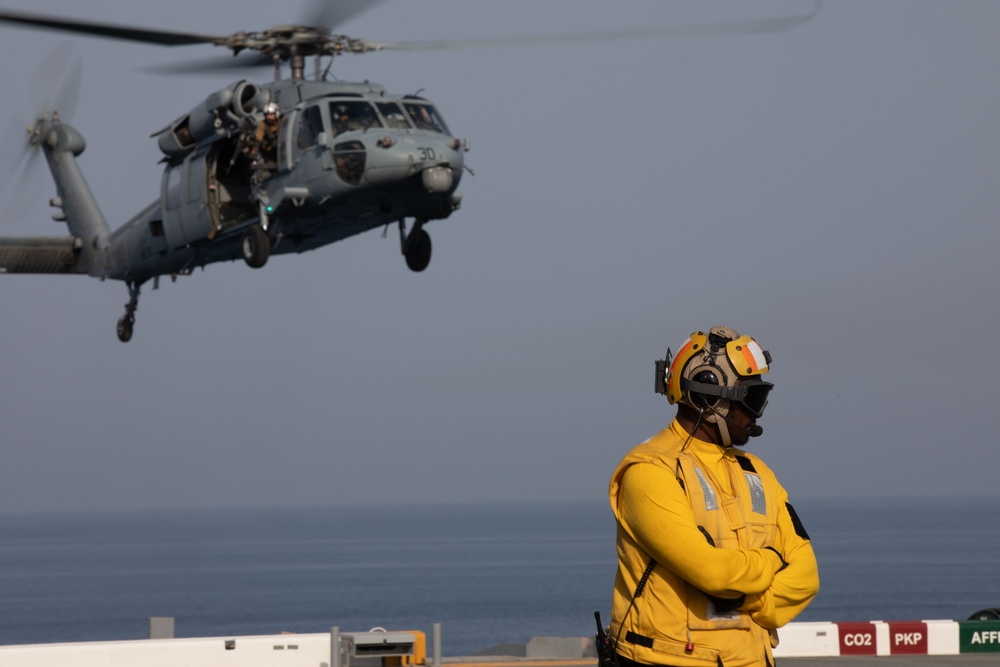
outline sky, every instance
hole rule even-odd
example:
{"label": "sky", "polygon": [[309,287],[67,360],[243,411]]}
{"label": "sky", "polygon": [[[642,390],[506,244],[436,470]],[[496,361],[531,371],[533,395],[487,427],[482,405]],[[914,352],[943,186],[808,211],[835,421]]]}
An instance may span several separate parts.
{"label": "sky", "polygon": [[[724,323],[756,338],[773,356],[771,402],[749,447],[773,468],[793,499],[976,496],[996,502],[1000,444],[990,421],[1000,357],[989,345],[998,331],[1000,119],[1000,3],[989,1],[837,0],[795,30],[770,34],[518,46],[341,57],[333,68],[341,80],[374,80],[395,93],[417,92],[434,101],[457,137],[470,140],[461,211],[427,226],[435,246],[430,268],[418,275],[407,270],[393,232],[384,240],[376,230],[301,256],[275,256],[261,270],[226,262],[142,291],[133,340],[122,345],[114,332],[128,296],[124,284],[78,276],[0,276],[0,512],[521,502],[606,502],[608,477],[626,451],[667,425],[675,410],[653,391],[653,363],[693,331]],[[89,143],[79,163],[113,228],[157,197],[162,167],[154,133],[241,74],[151,75],[149,68],[217,53],[207,46],[167,48],[0,26],[0,127],[28,113],[32,74],[47,54],[69,40],[82,60],[81,95],[71,122]],[[341,32],[376,41],[518,37],[801,15],[814,7],[801,1],[389,0],[339,26]],[[310,3],[95,0],[3,0],[5,8],[197,33],[224,34],[302,20]],[[42,168],[43,194],[22,218],[0,224],[0,235],[65,235],[65,227],[50,220],[51,180]],[[246,75],[265,82],[273,73],[266,69]]]}

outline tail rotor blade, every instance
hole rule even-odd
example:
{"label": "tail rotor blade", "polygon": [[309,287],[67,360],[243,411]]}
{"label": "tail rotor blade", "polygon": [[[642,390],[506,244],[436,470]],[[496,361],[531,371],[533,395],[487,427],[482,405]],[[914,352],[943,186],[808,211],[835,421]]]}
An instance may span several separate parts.
{"label": "tail rotor blade", "polygon": [[0,187],[13,182],[14,178],[25,159],[28,152],[27,133],[26,129],[29,124],[23,119],[15,116],[10,120],[2,138],[2,144],[0,144]]}
{"label": "tail rotor blade", "polygon": [[23,219],[41,196],[45,186],[45,181],[40,170],[41,161],[39,152],[31,152],[23,161],[16,179],[3,188],[0,204],[0,224],[13,224]]}
{"label": "tail rotor blade", "polygon": [[[10,121],[0,147],[0,223],[13,223],[21,219],[33,206],[43,191],[45,180],[39,166],[42,161],[39,147],[29,145],[27,128],[31,124],[16,116]],[[46,127],[51,120],[52,114],[57,112],[62,119],[66,120],[72,117],[80,94],[81,61],[74,45],[68,42],[57,47],[41,62],[32,79],[29,88],[34,123],[42,122],[41,127]]]}
{"label": "tail rotor blade", "polygon": [[33,108],[36,115],[47,115],[57,111],[62,119],[68,119],[72,116],[79,98],[82,69],[81,59],[74,45],[70,42],[65,42],[57,47],[44,59],[35,73],[30,86],[30,92]]}

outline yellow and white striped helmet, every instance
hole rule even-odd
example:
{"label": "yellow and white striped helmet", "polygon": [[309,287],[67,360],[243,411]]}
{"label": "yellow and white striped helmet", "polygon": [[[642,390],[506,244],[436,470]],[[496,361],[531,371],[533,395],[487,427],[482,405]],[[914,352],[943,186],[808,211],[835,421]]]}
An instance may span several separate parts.
{"label": "yellow and white striped helmet", "polygon": [[712,406],[728,414],[729,401],[734,400],[744,405],[758,417],[766,406],[768,393],[773,386],[759,378],[769,370],[770,354],[750,336],[742,336],[735,330],[721,325],[710,329],[708,334],[697,330],[687,338],[672,359],[668,358],[665,382],[669,404],[684,403],[696,408]]}

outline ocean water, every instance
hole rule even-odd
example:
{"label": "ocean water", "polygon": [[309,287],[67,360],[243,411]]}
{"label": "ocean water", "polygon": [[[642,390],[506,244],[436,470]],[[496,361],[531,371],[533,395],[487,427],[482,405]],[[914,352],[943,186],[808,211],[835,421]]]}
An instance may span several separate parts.
{"label": "ocean water", "polygon": [[[0,515],[0,644],[137,639],[148,637],[150,616],[173,616],[177,637],[326,632],[335,625],[346,631],[365,631],[373,627],[431,632],[432,623],[441,623],[444,655],[467,655],[503,642],[525,643],[535,635],[586,636],[594,632],[593,612],[599,609],[607,620],[615,565],[613,518],[604,504],[520,505],[134,513]],[[964,619],[981,607],[1000,607],[1000,502],[988,500],[797,502],[819,558],[822,586],[819,596],[798,620],[857,620]]]}

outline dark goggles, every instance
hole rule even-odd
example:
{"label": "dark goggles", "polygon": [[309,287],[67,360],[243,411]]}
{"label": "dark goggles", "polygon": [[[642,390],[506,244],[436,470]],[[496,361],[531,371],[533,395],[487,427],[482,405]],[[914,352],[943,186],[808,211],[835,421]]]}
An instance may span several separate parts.
{"label": "dark goggles", "polygon": [[768,395],[773,387],[772,383],[755,380],[746,380],[734,387],[723,387],[716,384],[712,384],[690,380],[682,380],[682,389],[695,393],[724,398],[740,403],[751,413],[757,417],[761,416],[768,402]]}
{"label": "dark goggles", "polygon": [[773,383],[763,382],[755,382],[748,384],[742,384],[736,388],[744,390],[744,397],[740,401],[747,410],[757,417],[761,416],[768,402],[768,397],[770,392],[773,387]]}

